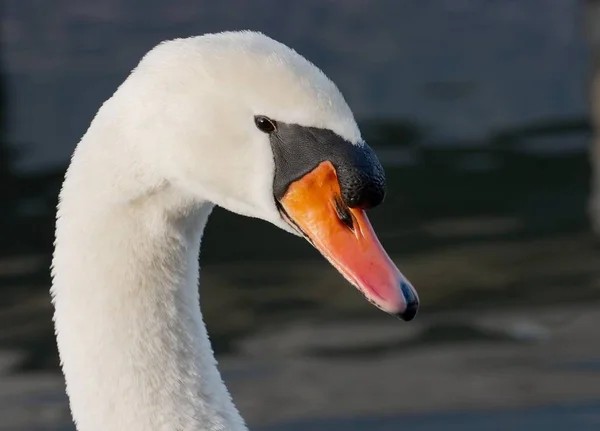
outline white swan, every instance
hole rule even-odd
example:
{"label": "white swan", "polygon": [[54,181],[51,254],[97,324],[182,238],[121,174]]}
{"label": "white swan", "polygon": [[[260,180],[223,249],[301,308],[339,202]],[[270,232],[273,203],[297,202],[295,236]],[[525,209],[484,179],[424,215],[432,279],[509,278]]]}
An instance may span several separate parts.
{"label": "white swan", "polygon": [[394,266],[374,235],[363,209],[381,203],[385,186],[380,164],[363,140],[350,110],[337,88],[320,70],[291,49],[257,32],[232,32],[168,41],[153,49],[98,112],[75,151],[60,194],[52,272],[55,330],[73,418],[80,431],[128,431],[247,430],[217,370],[199,306],[197,258],[203,230],[214,204],[247,216],[261,218],[288,231],[305,237],[379,308],[408,320],[415,316],[418,303],[416,293]]}

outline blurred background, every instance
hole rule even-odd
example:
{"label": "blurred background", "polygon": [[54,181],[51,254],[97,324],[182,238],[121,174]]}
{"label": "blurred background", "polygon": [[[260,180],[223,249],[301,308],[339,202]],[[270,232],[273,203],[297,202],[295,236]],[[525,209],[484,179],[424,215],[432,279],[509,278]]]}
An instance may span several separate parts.
{"label": "blurred background", "polygon": [[1,20],[0,233],[0,430],[72,430],[52,329],[49,269],[57,194],[71,153],[102,102],[108,98],[146,51],[165,39],[233,29],[257,29],[289,45],[321,67],[340,87],[361,125],[363,136],[378,153],[389,178],[385,205],[370,212],[371,219],[387,251],[420,292],[423,312],[410,325],[396,320],[372,307],[307,244],[261,221],[246,219],[217,210],[211,216],[202,249],[202,306],[223,374],[236,402],[252,429],[276,431],[315,430],[600,430],[600,254],[592,227],[600,231],[600,174],[593,179],[594,164],[600,170],[600,143],[593,161],[594,118],[600,98],[600,2],[593,1],[543,0],[304,0],[300,1],[186,0],[3,0]]}

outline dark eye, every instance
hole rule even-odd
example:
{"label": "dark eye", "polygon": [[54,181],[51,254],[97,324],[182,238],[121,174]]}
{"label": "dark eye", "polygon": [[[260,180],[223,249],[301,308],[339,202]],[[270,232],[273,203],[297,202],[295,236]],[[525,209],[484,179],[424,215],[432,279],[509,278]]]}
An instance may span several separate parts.
{"label": "dark eye", "polygon": [[264,116],[255,116],[254,121],[255,119],[255,124],[258,129],[265,133],[271,133],[275,131],[276,129],[276,125],[274,121]]}

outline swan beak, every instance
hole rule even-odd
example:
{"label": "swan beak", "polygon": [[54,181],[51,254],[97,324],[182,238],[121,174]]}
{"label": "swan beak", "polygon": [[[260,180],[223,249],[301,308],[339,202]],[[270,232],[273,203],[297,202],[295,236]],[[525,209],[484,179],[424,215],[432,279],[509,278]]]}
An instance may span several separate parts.
{"label": "swan beak", "polygon": [[327,258],[334,267],[372,303],[379,308],[406,321],[412,320],[417,314],[419,303],[418,295],[412,285],[400,272],[381,245],[363,209],[348,207],[342,202],[340,188],[335,168],[330,162],[324,161],[313,170],[291,184],[279,202],[281,215]]}

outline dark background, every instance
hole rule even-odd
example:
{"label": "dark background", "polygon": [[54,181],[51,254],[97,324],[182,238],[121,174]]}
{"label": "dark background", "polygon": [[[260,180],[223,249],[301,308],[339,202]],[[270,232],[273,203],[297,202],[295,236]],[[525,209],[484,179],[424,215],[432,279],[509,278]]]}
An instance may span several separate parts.
{"label": "dark background", "polygon": [[591,227],[600,217],[588,211],[594,190],[592,149],[595,75],[600,36],[600,18],[595,1],[540,0],[282,1],[36,0],[3,0],[1,21],[0,252],[0,430],[71,430],[54,341],[48,291],[54,212],[59,188],[70,154],[102,102],[108,98],[144,53],[161,40],[223,30],[256,29],[291,46],[322,68],[339,86],[356,115],[366,140],[374,147],[386,169],[389,189],[385,204],[369,215],[385,247],[420,292],[423,308],[415,322],[405,325],[371,307],[307,244],[261,221],[244,219],[216,209],[209,223],[202,249],[202,307],[225,378],[244,417],[253,429],[286,430],[576,430],[600,429],[600,345],[596,327],[600,322],[600,253]]}

